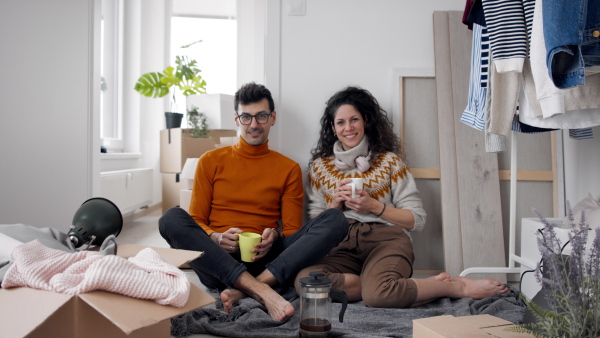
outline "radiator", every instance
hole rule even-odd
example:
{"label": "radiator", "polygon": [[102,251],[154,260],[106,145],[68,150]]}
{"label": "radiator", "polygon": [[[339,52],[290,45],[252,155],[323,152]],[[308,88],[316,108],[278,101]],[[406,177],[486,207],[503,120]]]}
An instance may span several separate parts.
{"label": "radiator", "polygon": [[118,206],[123,215],[127,215],[132,213],[139,208],[149,206],[152,200],[153,192],[153,169],[149,168],[101,172],[101,192],[100,196],[109,199]]}

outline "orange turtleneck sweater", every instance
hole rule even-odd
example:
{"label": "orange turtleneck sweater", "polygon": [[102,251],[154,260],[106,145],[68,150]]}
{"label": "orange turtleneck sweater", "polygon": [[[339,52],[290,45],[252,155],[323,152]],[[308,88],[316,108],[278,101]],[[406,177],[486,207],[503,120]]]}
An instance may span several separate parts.
{"label": "orange turtleneck sweater", "polygon": [[298,163],[268,148],[268,142],[259,146],[251,146],[241,138],[236,145],[219,148],[207,152],[200,157],[196,170],[190,206],[190,215],[209,235],[214,232],[224,232],[233,226],[244,231],[262,234],[265,228],[278,228],[277,220],[282,220],[282,232],[286,237],[301,229],[302,223],[303,196],[302,173]]}

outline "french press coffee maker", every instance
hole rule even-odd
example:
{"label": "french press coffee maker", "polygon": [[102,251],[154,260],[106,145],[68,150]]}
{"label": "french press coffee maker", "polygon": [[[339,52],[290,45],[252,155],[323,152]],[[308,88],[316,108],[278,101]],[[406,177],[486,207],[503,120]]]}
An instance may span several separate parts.
{"label": "french press coffee maker", "polygon": [[319,271],[310,272],[310,277],[305,277],[300,279],[301,293],[300,292],[301,304],[300,337],[307,338],[328,337],[331,331],[331,299],[342,302],[342,307],[339,316],[339,321],[343,323],[343,316],[347,306],[347,296],[345,292],[341,290],[332,289],[332,280],[323,276],[323,273]]}

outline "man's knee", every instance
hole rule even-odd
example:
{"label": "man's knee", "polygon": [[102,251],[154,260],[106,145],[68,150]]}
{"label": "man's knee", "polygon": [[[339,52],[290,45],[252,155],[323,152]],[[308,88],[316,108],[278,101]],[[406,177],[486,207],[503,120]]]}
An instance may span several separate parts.
{"label": "man's knee", "polygon": [[322,223],[329,229],[334,233],[344,233],[344,234],[348,231],[349,225],[347,220],[345,217],[344,213],[340,210],[336,208],[331,208],[324,211],[323,214]]}
{"label": "man's knee", "polygon": [[167,210],[159,219],[158,223],[159,227],[159,232],[164,238],[166,234],[171,234],[179,228],[177,225],[182,223],[177,220],[184,216],[182,213],[186,213],[186,211],[178,207],[174,207]]}

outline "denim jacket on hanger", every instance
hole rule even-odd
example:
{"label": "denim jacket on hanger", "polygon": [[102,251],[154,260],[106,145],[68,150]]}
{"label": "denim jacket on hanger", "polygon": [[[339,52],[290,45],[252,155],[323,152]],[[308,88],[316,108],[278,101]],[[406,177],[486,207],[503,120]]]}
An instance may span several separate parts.
{"label": "denim jacket on hanger", "polygon": [[544,37],[546,46],[547,62],[550,77],[557,88],[568,88],[585,84],[585,67],[600,66],[600,0],[543,0]]}

